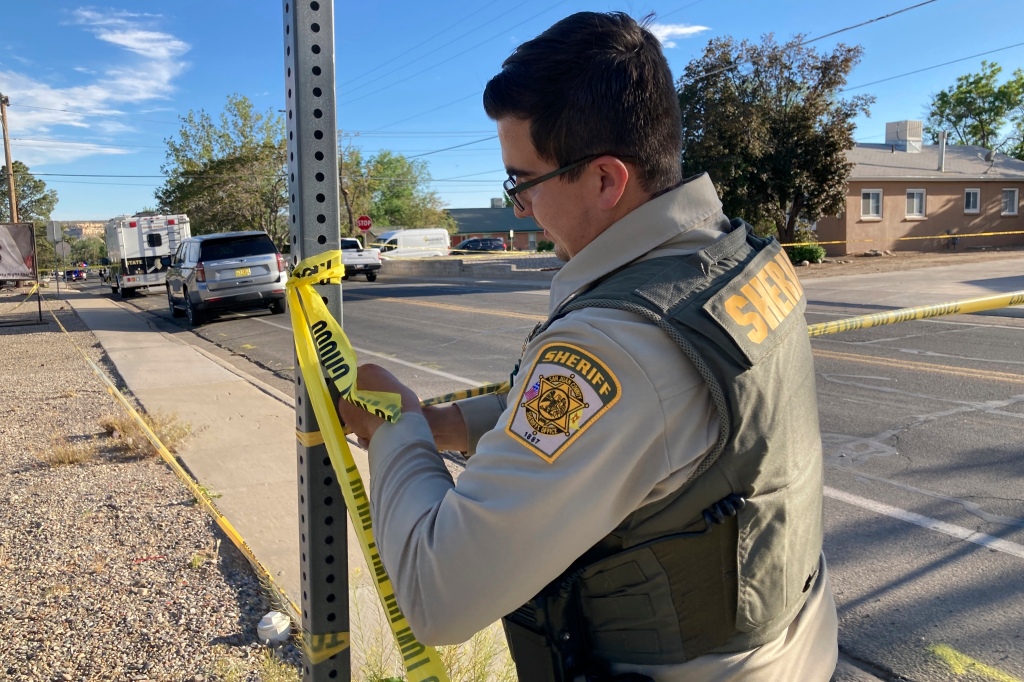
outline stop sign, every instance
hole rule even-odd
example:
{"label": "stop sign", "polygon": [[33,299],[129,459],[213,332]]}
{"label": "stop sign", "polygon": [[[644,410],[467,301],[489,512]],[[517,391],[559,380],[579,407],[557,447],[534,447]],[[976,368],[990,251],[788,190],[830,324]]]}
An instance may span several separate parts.
{"label": "stop sign", "polygon": [[369,230],[372,226],[372,221],[370,217],[366,215],[361,215],[357,220],[356,224],[359,229],[365,232]]}

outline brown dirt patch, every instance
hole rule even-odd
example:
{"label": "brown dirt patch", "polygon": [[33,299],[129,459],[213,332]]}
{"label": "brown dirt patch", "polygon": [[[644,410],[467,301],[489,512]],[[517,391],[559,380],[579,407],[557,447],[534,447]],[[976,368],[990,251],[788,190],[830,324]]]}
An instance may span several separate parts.
{"label": "brown dirt patch", "polygon": [[813,279],[836,276],[894,272],[907,270],[1020,258],[1024,258],[1024,246],[1014,246],[972,251],[917,252],[903,251],[891,251],[892,255],[868,256],[863,254],[829,258],[823,263],[797,267],[797,271],[801,279]]}

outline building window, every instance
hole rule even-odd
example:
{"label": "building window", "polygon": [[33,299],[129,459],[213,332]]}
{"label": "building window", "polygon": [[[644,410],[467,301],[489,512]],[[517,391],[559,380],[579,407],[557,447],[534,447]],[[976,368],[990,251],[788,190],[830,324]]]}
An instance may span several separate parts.
{"label": "building window", "polygon": [[980,189],[976,188],[965,189],[964,202],[964,214],[975,214],[980,212]]}
{"label": "building window", "polygon": [[906,192],[906,217],[924,218],[926,214],[926,192],[922,189],[908,189]]}
{"label": "building window", "polygon": [[874,189],[870,190],[862,190],[862,218],[881,218],[882,214],[881,210],[882,192],[880,189]]}
{"label": "building window", "polygon": [[1005,216],[1008,215],[1018,215],[1018,189],[1014,188],[1004,188],[1002,191],[1002,201],[1001,214]]}

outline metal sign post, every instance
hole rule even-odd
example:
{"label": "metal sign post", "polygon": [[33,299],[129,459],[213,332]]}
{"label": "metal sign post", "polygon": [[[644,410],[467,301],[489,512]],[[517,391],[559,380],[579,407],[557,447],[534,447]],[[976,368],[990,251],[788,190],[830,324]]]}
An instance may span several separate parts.
{"label": "metal sign post", "polygon": [[[334,18],[333,0],[283,0],[287,134],[288,216],[292,263],[339,247],[339,184],[335,84]],[[296,371],[295,383],[298,478],[302,628],[306,647],[303,664],[303,681],[350,680],[347,511],[300,372]],[[342,286],[321,285],[316,287],[333,317],[342,323]]]}
{"label": "metal sign post", "polygon": [[71,248],[68,242],[61,240],[54,244],[56,275],[55,277],[57,289],[57,299],[60,300],[60,286],[59,288],[60,279],[65,272],[63,265],[64,261],[70,254]]}

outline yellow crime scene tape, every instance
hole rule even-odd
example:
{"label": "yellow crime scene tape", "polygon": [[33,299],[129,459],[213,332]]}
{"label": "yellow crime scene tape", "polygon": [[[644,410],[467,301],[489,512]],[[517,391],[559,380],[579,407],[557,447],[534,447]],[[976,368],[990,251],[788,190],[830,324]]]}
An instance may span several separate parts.
{"label": "yellow crime scene tape", "polygon": [[929,235],[900,237],[891,239],[864,239],[829,241],[820,241],[785,243],[779,245],[784,247],[806,245],[831,245],[880,242],[924,240],[946,240],[986,236],[1008,236],[1024,234],[1024,231],[1008,231],[1004,232],[987,232],[977,233]]}
{"label": "yellow crime scene tape", "polygon": [[812,337],[877,326],[946,315],[971,313],[1024,304],[1024,291],[926,306],[920,306],[870,314],[808,326],[808,333]]}
{"label": "yellow crime scene tape", "polygon": [[239,549],[256,571],[258,579],[271,593],[271,601],[288,612],[294,624],[300,623],[298,608],[275,582],[266,567],[261,563],[230,521],[220,513],[208,494],[177,461],[175,457],[164,445],[139,413],[106,375],[74,341],[70,334],[51,309],[51,315],[72,345],[80,354],[111,395],[139,425],[146,437],[156,449],[163,460],[186,486],[200,504],[212,517],[231,542]]}
{"label": "yellow crime scene tape", "polygon": [[297,264],[286,286],[298,364],[333,468],[336,473],[360,546],[368,565],[372,567],[375,585],[403,659],[409,682],[448,682],[447,673],[435,649],[419,643],[397,604],[392,585],[380,558],[374,538],[367,494],[356,466],[334,405],[332,393],[355,404],[388,421],[396,421],[400,414],[400,397],[395,394],[356,390],[356,359],[355,352],[337,321],[331,316],[319,294],[312,287],[316,284],[340,284],[344,271],[341,250],[333,250],[305,259]]}
{"label": "yellow crime scene tape", "polygon": [[23,301],[14,306],[9,312],[14,312],[28,301],[31,297],[39,288],[39,282],[35,282]]}
{"label": "yellow crime scene tape", "polygon": [[[808,325],[808,335],[813,337],[878,326],[947,315],[979,312],[1024,304],[1024,291],[939,304],[906,308],[890,311],[875,313],[823,323]],[[492,393],[506,393],[512,388],[509,381],[484,385],[450,393],[421,401],[422,406],[436,405]]]}

